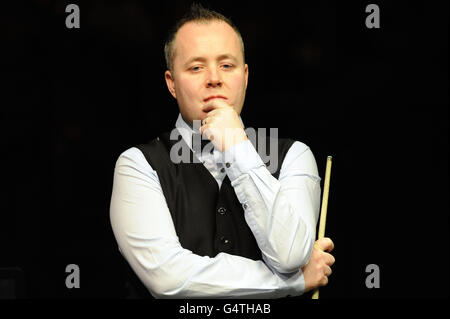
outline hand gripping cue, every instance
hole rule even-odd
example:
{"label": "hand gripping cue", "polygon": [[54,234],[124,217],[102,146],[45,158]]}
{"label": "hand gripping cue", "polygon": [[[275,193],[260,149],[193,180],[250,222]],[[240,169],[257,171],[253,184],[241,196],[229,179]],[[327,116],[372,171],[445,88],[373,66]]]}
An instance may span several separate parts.
{"label": "hand gripping cue", "polygon": [[[318,239],[324,238],[325,232],[326,219],[327,213],[328,197],[329,193],[330,179],[332,160],[332,156],[328,156],[327,159],[326,170],[325,175],[324,188],[320,217],[320,221],[318,235]],[[317,288],[314,292],[312,296],[312,299],[319,299],[319,289]]]}

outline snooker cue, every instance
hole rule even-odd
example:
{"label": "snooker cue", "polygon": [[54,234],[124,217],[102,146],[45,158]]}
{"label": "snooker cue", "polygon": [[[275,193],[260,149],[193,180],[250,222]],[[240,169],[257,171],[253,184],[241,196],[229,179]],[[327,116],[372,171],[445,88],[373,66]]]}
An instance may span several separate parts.
{"label": "snooker cue", "polygon": [[[327,211],[328,200],[330,180],[331,168],[332,160],[332,156],[328,156],[327,159],[325,176],[324,187],[320,217],[320,221],[318,235],[318,239],[319,239],[323,238],[325,234],[325,230]],[[312,296],[312,299],[319,299],[319,288],[316,288]]]}

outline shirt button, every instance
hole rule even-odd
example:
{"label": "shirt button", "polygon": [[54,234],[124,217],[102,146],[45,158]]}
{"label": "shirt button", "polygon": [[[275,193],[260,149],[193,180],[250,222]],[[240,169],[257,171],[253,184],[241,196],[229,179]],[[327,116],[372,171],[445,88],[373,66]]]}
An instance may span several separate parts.
{"label": "shirt button", "polygon": [[225,168],[222,167],[220,170],[221,173],[224,173],[225,172]]}
{"label": "shirt button", "polygon": [[226,163],[226,167],[229,168],[230,167],[230,163]]}
{"label": "shirt button", "polygon": [[226,212],[227,211],[226,208],[222,207],[221,206],[218,210],[218,214],[219,213],[222,215],[224,215]]}
{"label": "shirt button", "polygon": [[220,239],[222,243],[226,245],[230,243],[230,240],[222,236]]}
{"label": "shirt button", "polygon": [[243,204],[243,208],[246,210],[248,208],[247,204]]}

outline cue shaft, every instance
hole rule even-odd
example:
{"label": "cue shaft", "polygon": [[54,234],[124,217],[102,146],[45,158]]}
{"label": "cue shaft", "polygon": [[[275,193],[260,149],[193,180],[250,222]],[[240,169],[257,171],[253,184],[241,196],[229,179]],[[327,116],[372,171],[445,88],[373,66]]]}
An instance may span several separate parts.
{"label": "cue shaft", "polygon": [[[325,234],[326,219],[327,215],[328,198],[329,192],[330,180],[332,161],[332,156],[328,156],[327,159],[326,170],[325,174],[324,189],[321,208],[320,217],[318,236],[318,240],[324,238]],[[312,296],[312,299],[319,299],[319,289],[317,288],[314,292]]]}

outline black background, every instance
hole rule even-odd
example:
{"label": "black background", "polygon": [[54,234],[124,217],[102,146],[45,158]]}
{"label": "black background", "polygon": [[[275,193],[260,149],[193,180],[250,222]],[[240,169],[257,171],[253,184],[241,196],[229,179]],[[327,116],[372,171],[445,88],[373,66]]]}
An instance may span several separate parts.
{"label": "black background", "polygon": [[[246,126],[279,128],[279,136],[297,139],[310,146],[323,177],[327,155],[334,156],[326,233],[335,243],[336,262],[328,287],[321,289],[321,298],[448,297],[448,1],[376,1],[381,10],[381,29],[367,29],[365,8],[370,2],[301,1],[251,2],[209,1],[211,7],[231,18],[241,30],[246,46],[246,59],[250,72],[246,102],[241,116]],[[190,1],[80,1],[81,29],[67,29],[65,23],[67,1],[41,1],[2,3],[2,82],[0,135],[1,157],[0,269],[15,267],[17,276],[23,276],[24,298],[120,298],[124,296],[124,265],[110,227],[109,208],[115,161],[123,151],[172,128],[178,114],[177,105],[165,86],[163,44],[168,29],[189,7]],[[381,289],[366,289],[365,266],[376,263],[380,268]],[[67,289],[65,268],[69,263],[80,266],[80,289]]]}

